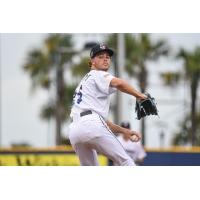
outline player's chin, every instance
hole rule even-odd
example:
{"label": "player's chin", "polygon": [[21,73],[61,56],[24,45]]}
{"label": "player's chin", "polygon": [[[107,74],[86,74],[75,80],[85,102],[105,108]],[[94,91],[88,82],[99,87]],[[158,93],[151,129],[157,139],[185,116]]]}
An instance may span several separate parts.
{"label": "player's chin", "polygon": [[110,68],[107,66],[103,66],[102,69],[104,71],[106,71]]}

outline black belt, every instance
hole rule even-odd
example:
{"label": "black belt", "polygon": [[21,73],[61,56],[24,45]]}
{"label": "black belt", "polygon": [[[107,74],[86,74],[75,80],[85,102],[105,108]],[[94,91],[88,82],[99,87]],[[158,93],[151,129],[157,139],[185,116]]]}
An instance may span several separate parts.
{"label": "black belt", "polygon": [[80,113],[80,115],[81,117],[87,115],[92,114],[92,111],[90,110],[86,110],[88,111],[84,111]]}
{"label": "black belt", "polygon": [[[92,114],[92,111],[90,110],[86,110],[88,111],[84,111],[80,113],[80,117],[82,117],[86,115]],[[71,117],[71,122],[73,122],[73,119]]]}

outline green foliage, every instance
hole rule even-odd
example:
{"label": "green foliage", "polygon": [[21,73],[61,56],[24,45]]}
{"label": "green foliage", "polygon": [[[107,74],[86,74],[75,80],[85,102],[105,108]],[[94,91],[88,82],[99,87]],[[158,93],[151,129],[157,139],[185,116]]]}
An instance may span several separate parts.
{"label": "green foliage", "polygon": [[131,62],[133,66],[137,66],[139,68],[138,73],[135,74],[136,76],[144,71],[143,67],[146,68],[146,62],[149,61],[155,61],[161,57],[162,56],[167,56],[169,51],[169,48],[165,40],[158,40],[157,42],[153,42],[151,39],[149,34],[139,34],[137,38],[136,40],[135,38],[135,44],[132,48],[130,59]]}
{"label": "green foliage", "polygon": [[161,73],[160,75],[163,81],[166,86],[176,86],[179,81],[181,77],[181,74],[178,72],[172,72],[168,71],[168,72]]}
{"label": "green foliage", "polygon": [[[192,131],[191,126],[192,128],[191,116],[189,115],[187,115],[179,125],[179,131],[176,132],[175,135],[172,140],[172,144],[175,145],[184,145],[191,144],[191,139]],[[197,128],[196,141],[196,145],[200,146],[200,113],[198,113],[196,117],[197,119]]]}
{"label": "green foliage", "polygon": [[191,78],[194,79],[200,79],[200,47],[198,47],[192,52],[190,52],[183,49],[180,49],[180,50],[176,57],[182,59],[183,59],[184,63],[185,74],[186,78],[190,80]]}
{"label": "green foliage", "polygon": [[71,104],[73,99],[74,92],[77,85],[69,85],[66,87],[65,85],[64,102],[65,108],[63,108],[67,111],[66,112],[67,117],[70,113],[71,108]]}
{"label": "green foliage", "polygon": [[198,112],[196,103],[198,99],[198,93],[197,95],[200,79],[200,47],[196,47],[192,52],[187,51],[183,49],[181,49],[177,55],[177,58],[181,58],[184,62],[184,72],[185,76],[189,83],[190,87],[191,108],[190,117],[191,115],[190,121],[191,119],[191,139],[192,145],[197,145],[196,142],[197,142],[196,139],[198,136],[198,130],[197,132],[198,126],[198,121],[197,123],[198,118],[197,114]]}
{"label": "green foliage", "polygon": [[49,61],[47,55],[45,55],[45,53],[38,49],[34,49],[29,53],[27,57],[26,62],[23,67],[24,70],[29,74],[31,79],[32,79],[32,88],[34,89],[37,87],[49,88],[50,87],[50,83],[51,81],[49,75]]}
{"label": "green foliage", "polygon": [[[34,49],[29,52],[25,63],[23,66],[23,68],[29,75],[32,81],[32,88],[35,89],[40,87],[44,89],[49,89],[56,86],[53,85],[58,83],[56,77],[56,72],[58,68],[63,67],[64,63],[70,62],[72,58],[75,53],[73,49],[72,36],[69,34],[49,34],[45,41],[44,41],[43,45],[41,49]],[[72,101],[72,95],[73,97],[72,91],[75,86],[69,85],[64,82],[61,83],[65,85],[60,85],[60,90],[64,89],[60,94],[64,95],[59,99],[64,99],[62,103],[63,111],[62,119],[63,121],[68,117],[69,113],[69,108]],[[40,115],[43,119],[48,120],[55,117],[56,109],[56,99],[52,101],[45,103],[42,108]],[[63,74],[60,76],[62,77],[65,75]]]}
{"label": "green foliage", "polygon": [[[173,140],[173,144],[179,145],[180,144],[185,144],[189,142],[193,145],[200,145],[200,140],[199,142],[200,134],[199,136],[200,131],[199,122],[199,114],[196,113],[198,113],[196,104],[198,96],[197,94],[200,78],[200,47],[196,47],[193,51],[186,51],[184,48],[180,49],[176,56],[177,59],[182,59],[184,63],[184,65],[183,72],[167,72],[160,75],[163,79],[166,85],[173,86],[178,83],[178,81],[182,78],[187,80],[190,86],[190,87],[191,110],[189,116],[191,117],[186,117],[180,125],[180,131],[178,132]],[[184,74],[183,78],[181,75],[181,74]]]}
{"label": "green foliage", "polygon": [[[72,100],[73,99],[73,95],[76,87],[76,85],[65,85],[64,90],[64,96],[62,104],[62,111],[63,109],[62,118],[62,122],[63,122],[67,119],[68,119],[70,113]],[[50,101],[52,102],[45,103],[42,107],[40,114],[41,118],[45,120],[48,120],[56,117],[56,102],[54,101]]]}
{"label": "green foliage", "polygon": [[[49,36],[45,41],[44,45],[48,55],[49,59],[49,60],[53,66],[54,65],[57,64],[57,60],[56,59],[58,52],[59,52],[61,56],[60,65],[62,65],[66,62],[69,62],[75,53],[74,49],[73,51],[72,35],[68,34],[49,34]],[[62,52],[62,48],[64,48],[65,51]]]}
{"label": "green foliage", "polygon": [[[54,70],[65,63],[71,61],[72,56],[75,54],[73,50],[72,37],[70,34],[49,34],[49,35],[45,41],[42,48],[40,49],[34,49],[30,51],[27,57],[26,62],[23,67],[24,70],[29,74],[32,81],[32,88],[36,90],[36,87],[41,87],[45,89],[49,89],[54,81],[50,75],[53,70]],[[69,51],[63,52],[59,52],[61,51],[63,47]]]}
{"label": "green foliage", "polygon": [[[149,34],[139,34],[136,36],[132,34],[128,33],[126,34],[125,35],[125,49],[126,55],[125,68],[127,72],[130,76],[133,76],[138,77],[138,75],[143,73],[143,71],[146,71],[146,61],[155,61],[162,56],[167,56],[169,52],[169,46],[168,46],[166,41],[164,40],[159,40],[155,42],[152,41]],[[117,49],[117,34],[110,34],[107,41],[108,45],[115,49]]]}
{"label": "green foliage", "polygon": [[82,58],[80,62],[77,64],[73,66],[72,72],[73,76],[81,78],[87,73],[88,73],[90,69],[89,67],[89,63],[88,65],[89,61],[89,57],[86,57]]}
{"label": "green foliage", "polygon": [[52,102],[47,103],[43,105],[41,109],[40,116],[42,119],[48,120],[55,117],[56,111],[55,112],[56,107],[55,102],[52,101]]}

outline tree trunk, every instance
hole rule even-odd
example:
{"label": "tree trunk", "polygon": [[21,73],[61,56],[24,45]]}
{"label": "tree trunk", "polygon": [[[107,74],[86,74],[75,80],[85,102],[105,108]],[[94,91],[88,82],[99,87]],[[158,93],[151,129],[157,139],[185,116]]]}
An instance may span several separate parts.
{"label": "tree trunk", "polygon": [[198,82],[195,77],[195,75],[192,80],[191,87],[191,134],[190,139],[192,143],[192,146],[196,145],[196,128],[197,130],[196,121],[196,102],[197,94]]}
{"label": "tree trunk", "polygon": [[[139,76],[139,81],[140,89],[142,93],[146,92],[147,84],[147,72],[146,68],[144,64],[141,64],[140,66],[141,70]],[[141,121],[141,126],[142,140],[142,144],[145,145],[146,145],[146,122],[145,118],[142,118]]]}

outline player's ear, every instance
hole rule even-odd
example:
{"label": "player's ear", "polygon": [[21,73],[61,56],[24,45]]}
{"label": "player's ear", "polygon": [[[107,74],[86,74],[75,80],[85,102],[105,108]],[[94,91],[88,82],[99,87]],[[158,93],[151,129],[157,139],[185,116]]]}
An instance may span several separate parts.
{"label": "player's ear", "polygon": [[90,60],[91,66],[96,64],[95,63],[95,62],[93,58]]}

